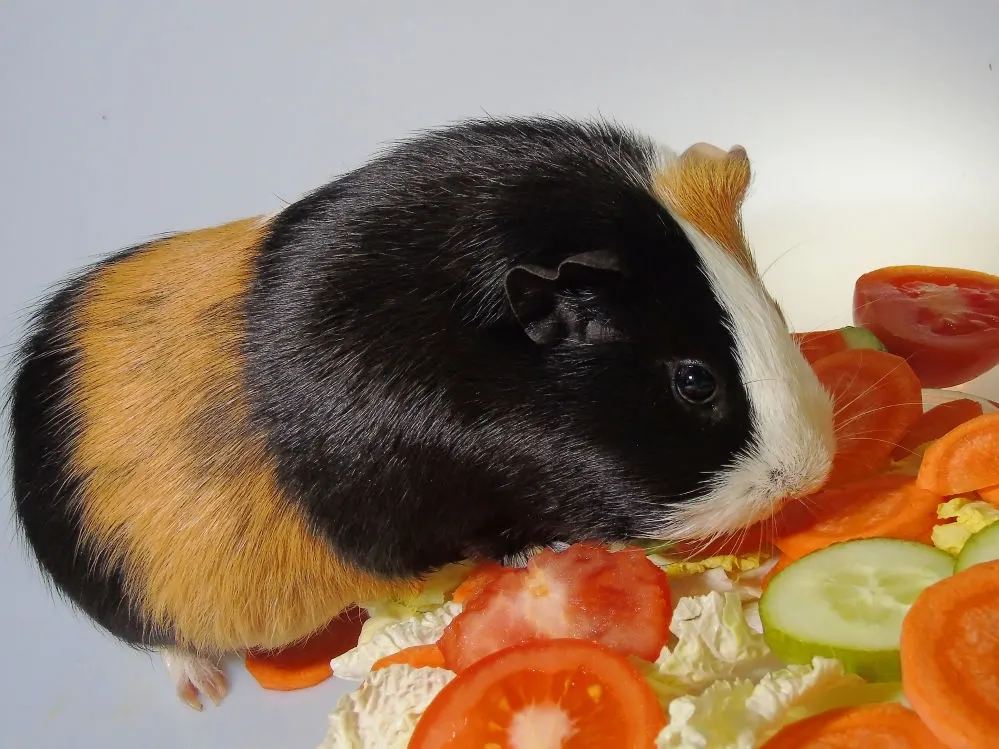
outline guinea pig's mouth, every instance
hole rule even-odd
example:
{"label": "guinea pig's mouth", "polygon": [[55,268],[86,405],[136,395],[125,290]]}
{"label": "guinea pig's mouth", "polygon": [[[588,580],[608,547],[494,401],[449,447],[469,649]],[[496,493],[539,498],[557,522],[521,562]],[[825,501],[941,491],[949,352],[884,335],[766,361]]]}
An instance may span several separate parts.
{"label": "guinea pig's mouth", "polygon": [[656,539],[708,544],[716,540],[748,533],[750,528],[757,525],[763,536],[774,536],[777,530],[776,514],[790,502],[799,501],[818,490],[825,484],[831,469],[831,456],[820,451],[803,453],[808,457],[790,466],[778,464],[768,465],[758,460],[744,459],[709,481],[698,495],[681,499],[671,504],[662,523],[644,537]]}

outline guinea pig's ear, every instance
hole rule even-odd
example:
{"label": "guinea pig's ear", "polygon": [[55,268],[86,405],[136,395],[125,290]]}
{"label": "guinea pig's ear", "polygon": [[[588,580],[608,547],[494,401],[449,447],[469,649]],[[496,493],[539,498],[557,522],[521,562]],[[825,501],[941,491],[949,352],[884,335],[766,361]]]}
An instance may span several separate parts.
{"label": "guinea pig's ear", "polygon": [[565,341],[581,344],[601,343],[619,336],[608,313],[603,292],[613,285],[620,282],[624,275],[616,254],[608,251],[592,251],[571,256],[562,261],[555,270],[535,265],[518,265],[509,270],[505,279],[506,292],[513,314],[531,340],[540,345],[551,345]]}

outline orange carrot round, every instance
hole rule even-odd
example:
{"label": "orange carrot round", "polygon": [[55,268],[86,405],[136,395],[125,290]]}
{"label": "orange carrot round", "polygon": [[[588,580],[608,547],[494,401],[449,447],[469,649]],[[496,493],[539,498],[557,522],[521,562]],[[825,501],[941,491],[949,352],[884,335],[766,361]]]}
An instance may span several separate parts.
{"label": "orange carrot round", "polygon": [[301,642],[275,651],[250,650],[245,657],[245,666],[254,679],[265,689],[277,691],[291,691],[315,686],[332,676],[331,660],[356,646],[365,617],[364,611],[352,607],[328,624],[324,629]]}
{"label": "orange carrot round", "polygon": [[945,496],[957,495],[999,485],[999,412],[979,416],[958,426],[939,439],[926,450],[916,481],[921,487]]}
{"label": "orange carrot round", "polygon": [[814,520],[809,524],[776,540],[775,544],[788,558],[799,559],[809,553],[838,542],[864,538],[895,538],[930,543],[932,530],[937,520],[937,507],[944,498],[918,487],[911,477],[894,474],[886,474],[837,486],[819,492],[803,500],[813,507]]}
{"label": "orange carrot round", "polygon": [[947,749],[924,724],[915,712],[897,703],[882,703],[838,708],[817,714],[788,725],[763,745],[763,749]]}
{"label": "orange carrot round", "polygon": [[823,358],[814,365],[815,374],[834,400],[837,447],[832,473],[826,486],[832,486],[875,474],[886,468],[893,450],[922,414],[922,393],[919,380],[903,358],[872,349],[857,348],[845,350]]}
{"label": "orange carrot round", "polygon": [[819,330],[805,332],[793,333],[792,337],[798,345],[807,361],[812,364],[824,357],[847,349],[848,345],[841,330]]}
{"label": "orange carrot round", "polygon": [[999,508],[999,486],[993,486],[977,490],[977,493],[981,499]]}
{"label": "orange carrot round", "polygon": [[407,665],[417,668],[429,667],[446,668],[443,654],[437,644],[432,644],[412,646],[390,655],[384,657],[376,661],[371,668],[372,672],[392,665]]}
{"label": "orange carrot round", "polygon": [[453,592],[451,600],[456,603],[464,603],[474,597],[503,571],[503,566],[494,562],[486,562],[477,566]]}
{"label": "orange carrot round", "polygon": [[941,438],[958,426],[983,414],[983,404],[971,399],[963,398],[938,404],[924,413],[901,440],[891,456],[894,461],[902,461],[923,445]]}
{"label": "orange carrot round", "polygon": [[677,542],[670,550],[670,554],[683,559],[695,559],[708,557],[729,555],[742,556],[763,552],[768,554],[772,553],[775,539],[793,532],[813,522],[815,516],[810,503],[810,496],[788,500],[769,517],[750,526],[709,539],[694,539]]}
{"label": "orange carrot round", "polygon": [[999,573],[999,560],[972,566],[923,590],[905,616],[901,636],[901,662],[903,690],[906,698],[925,723],[942,742],[952,749],[982,749],[999,745]]}

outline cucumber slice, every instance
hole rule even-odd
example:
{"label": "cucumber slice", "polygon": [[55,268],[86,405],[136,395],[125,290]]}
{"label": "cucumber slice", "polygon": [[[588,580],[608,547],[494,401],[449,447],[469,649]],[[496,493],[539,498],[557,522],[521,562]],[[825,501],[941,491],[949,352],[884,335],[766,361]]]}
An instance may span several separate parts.
{"label": "cucumber slice", "polygon": [[851,326],[847,326],[839,329],[842,336],[847,347],[851,349],[862,348],[878,350],[883,352],[887,350],[885,346],[876,336],[873,332],[863,327]]}
{"label": "cucumber slice", "polygon": [[999,521],[978,531],[968,539],[958,556],[955,566],[955,572],[959,572],[973,565],[990,561],[999,560]]}
{"label": "cucumber slice", "polygon": [[839,543],[814,552],[791,564],[772,578],[759,604],[765,640],[775,654],[790,664],[807,664],[815,655],[838,659],[846,669],[870,681],[885,682],[900,681],[899,641],[903,618],[920,591],[953,574],[954,560],[950,555],[929,545],[896,539],[872,538]]}

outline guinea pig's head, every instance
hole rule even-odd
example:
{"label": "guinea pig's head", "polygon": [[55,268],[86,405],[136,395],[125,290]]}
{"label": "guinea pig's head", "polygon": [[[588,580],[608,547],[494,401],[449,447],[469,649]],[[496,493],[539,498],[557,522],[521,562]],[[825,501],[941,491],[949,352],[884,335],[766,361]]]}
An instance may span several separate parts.
{"label": "guinea pig's head", "polygon": [[517,321],[542,355],[560,390],[566,433],[582,434],[577,458],[589,479],[620,486],[617,506],[594,512],[574,507],[569,536],[612,536],[606,529],[615,521],[631,535],[653,538],[704,539],[735,531],[770,517],[786,499],[817,490],[830,473],[835,445],[832,402],[792,339],[782,312],[763,284],[742,230],[741,206],[750,181],[750,162],[742,147],[727,151],[700,144],[678,155],[638,139],[627,140],[617,154],[591,147],[585,158],[606,164],[606,169],[589,172],[590,184],[565,193],[579,197],[576,207],[539,200],[548,213],[546,246],[560,248],[510,268],[505,277],[506,296]]}

